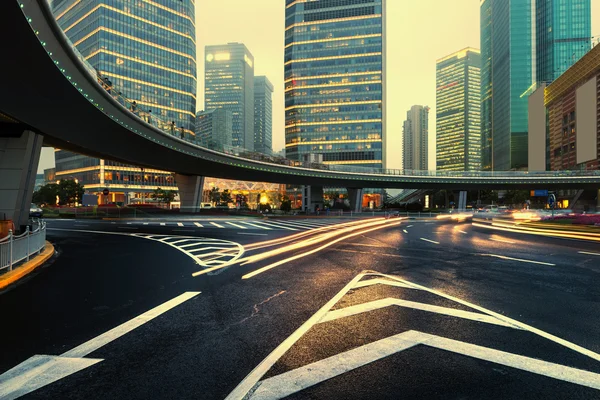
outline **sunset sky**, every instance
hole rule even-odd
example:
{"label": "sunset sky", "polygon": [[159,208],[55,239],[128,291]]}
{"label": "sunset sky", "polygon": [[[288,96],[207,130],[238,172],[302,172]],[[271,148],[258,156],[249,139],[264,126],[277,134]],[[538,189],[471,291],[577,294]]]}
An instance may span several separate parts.
{"label": "sunset sky", "polygon": [[[388,119],[387,124],[389,168],[401,168],[401,146],[402,124],[408,109],[415,104],[431,106],[429,124],[430,138],[430,153],[429,168],[433,169],[435,164],[435,63],[437,59],[466,47],[480,48],[479,29],[479,0],[387,0],[387,84],[388,94],[387,101]],[[204,46],[232,42],[243,42],[255,56],[255,75],[266,75],[275,87],[273,99],[273,148],[276,152],[284,147],[284,119],[283,68],[284,28],[285,4],[283,0],[196,0],[197,51],[198,67],[198,111],[204,108]],[[600,0],[592,0],[592,34],[600,37]],[[53,166],[53,152],[44,150],[39,170]]]}

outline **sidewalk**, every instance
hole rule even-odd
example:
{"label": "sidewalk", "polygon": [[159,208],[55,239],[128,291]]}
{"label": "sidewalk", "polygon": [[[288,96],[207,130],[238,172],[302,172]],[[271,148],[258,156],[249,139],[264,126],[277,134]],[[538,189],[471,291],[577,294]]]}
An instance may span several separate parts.
{"label": "sidewalk", "polygon": [[46,245],[40,254],[21,264],[14,268],[13,270],[0,275],[0,291],[1,291],[23,278],[45,263],[55,252],[54,246],[50,242],[46,241]]}

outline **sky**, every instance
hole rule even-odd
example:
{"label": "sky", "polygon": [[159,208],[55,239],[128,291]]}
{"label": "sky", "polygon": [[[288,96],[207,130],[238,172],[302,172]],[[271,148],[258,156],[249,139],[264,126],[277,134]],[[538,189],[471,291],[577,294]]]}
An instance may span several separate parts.
{"label": "sky", "polygon": [[[436,60],[466,47],[480,48],[479,29],[479,0],[387,0],[387,130],[388,168],[401,168],[401,148],[402,126],[407,111],[413,105],[426,105],[430,107],[429,126],[429,169],[435,169],[435,66]],[[236,42],[244,43],[253,54],[255,61],[255,75],[266,75],[275,87],[273,98],[273,150],[278,151],[284,147],[284,85],[283,64],[285,4],[284,0],[196,0],[198,98],[197,109],[202,110],[204,106],[204,46]],[[600,36],[600,0],[592,0],[592,36]],[[38,173],[54,165],[53,152],[44,148]]]}

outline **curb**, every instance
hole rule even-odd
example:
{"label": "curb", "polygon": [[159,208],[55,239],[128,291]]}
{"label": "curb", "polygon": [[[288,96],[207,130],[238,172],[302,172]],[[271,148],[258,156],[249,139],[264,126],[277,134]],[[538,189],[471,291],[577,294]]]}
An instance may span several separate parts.
{"label": "curb", "polygon": [[32,272],[43,264],[54,255],[55,251],[54,246],[49,242],[47,240],[43,251],[39,255],[10,271],[0,276],[0,291],[20,280]]}

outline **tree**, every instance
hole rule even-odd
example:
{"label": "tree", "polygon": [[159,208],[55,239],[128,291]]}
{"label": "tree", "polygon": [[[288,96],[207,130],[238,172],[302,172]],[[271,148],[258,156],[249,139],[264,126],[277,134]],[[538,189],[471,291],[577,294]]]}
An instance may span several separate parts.
{"label": "tree", "polygon": [[282,202],[281,200],[280,210],[284,212],[290,212],[292,207],[291,206],[291,201],[288,199],[290,198],[285,198]]}
{"label": "tree", "polygon": [[85,191],[83,186],[74,180],[60,180],[58,187],[59,205],[70,205],[74,204],[78,201],[80,201]]}
{"label": "tree", "polygon": [[167,205],[171,205],[169,204],[174,201],[175,195],[176,197],[177,192],[172,190],[165,191],[163,190],[161,194],[160,200],[163,202],[167,203]]}
{"label": "tree", "polygon": [[38,190],[33,193],[32,203],[40,204],[56,205],[56,197],[58,194],[58,184],[52,183],[43,186]]}
{"label": "tree", "polygon": [[233,200],[230,192],[229,189],[225,189],[220,195],[220,199],[221,205],[228,205],[228,204],[233,202]]}
{"label": "tree", "polygon": [[151,195],[151,198],[159,202],[159,206],[161,203],[165,193],[165,191],[160,188],[156,188]]}
{"label": "tree", "polygon": [[211,201],[215,203],[216,205],[220,200],[220,195],[219,188],[217,187],[213,187],[210,192],[210,195]]}

